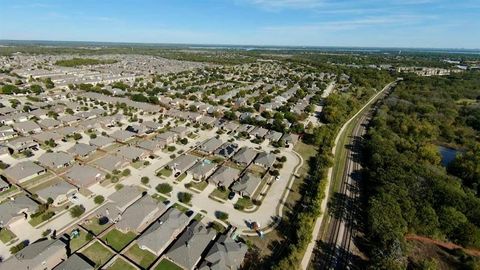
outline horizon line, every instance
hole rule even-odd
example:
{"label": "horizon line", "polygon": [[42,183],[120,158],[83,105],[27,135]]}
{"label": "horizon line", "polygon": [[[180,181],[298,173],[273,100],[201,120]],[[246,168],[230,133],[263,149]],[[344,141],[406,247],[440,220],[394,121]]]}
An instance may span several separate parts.
{"label": "horizon line", "polygon": [[211,43],[187,43],[165,42],[143,42],[121,41],[93,41],[71,40],[42,40],[16,39],[0,39],[0,43],[5,42],[9,42],[13,43],[18,42],[54,42],[65,43],[69,42],[74,43],[88,43],[121,44],[148,45],[153,45],[190,46],[194,45],[199,46],[221,46],[228,47],[226,46],[235,47],[253,47],[276,48],[312,48],[310,49],[319,48],[343,48],[345,49],[354,48],[361,49],[359,48],[368,49],[388,49],[392,50],[395,49],[434,50],[455,50],[480,51],[480,48],[462,48],[440,47],[419,47],[385,46],[356,46],[334,45],[274,45],[262,44],[264,45],[256,44],[239,44],[217,43],[219,44]]}

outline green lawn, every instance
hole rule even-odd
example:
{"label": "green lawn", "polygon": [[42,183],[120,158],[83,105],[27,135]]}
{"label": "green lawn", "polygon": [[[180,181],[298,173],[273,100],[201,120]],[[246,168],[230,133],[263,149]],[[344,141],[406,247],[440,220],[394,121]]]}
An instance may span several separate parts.
{"label": "green lawn", "polygon": [[168,177],[172,175],[172,170],[168,170],[167,168],[163,168],[163,169],[157,172],[157,176],[159,176]]}
{"label": "green lawn", "polygon": [[7,243],[16,238],[16,235],[6,228],[4,228],[0,230],[0,241],[1,241],[6,244]]}
{"label": "green lawn", "polygon": [[191,187],[192,188],[193,188],[199,191],[203,191],[208,185],[209,184],[205,181],[203,181],[196,183],[198,182],[191,182],[189,183]]}
{"label": "green lawn", "polygon": [[169,260],[167,259],[162,259],[157,265],[154,269],[155,270],[182,270],[182,268],[177,265]]}
{"label": "green lawn", "polygon": [[228,189],[225,189],[225,191],[223,191],[217,188],[217,189],[214,190],[210,195],[210,196],[218,198],[223,200],[227,200],[228,199],[228,195],[229,193]]}
{"label": "green lawn", "polygon": [[134,244],[125,254],[126,256],[141,266],[146,269],[147,268],[153,263],[156,258],[156,255],[146,250],[143,250],[139,248],[138,244]]}
{"label": "green lawn", "polygon": [[84,223],[83,226],[83,227],[92,232],[96,235],[100,234],[102,232],[110,226],[112,224],[109,222],[105,223],[107,224],[100,225],[99,223],[99,219],[97,218],[92,218]]}
{"label": "green lawn", "polygon": [[131,242],[136,236],[136,234],[132,232],[124,233],[116,229],[112,229],[106,234],[101,238],[106,244],[112,247],[115,251],[119,251],[121,250]]}
{"label": "green lawn", "polygon": [[234,205],[236,209],[241,209],[239,210],[247,209],[253,207],[253,204],[251,200],[250,199],[241,197],[241,198],[238,199],[235,205]]}
{"label": "green lawn", "polygon": [[46,211],[40,215],[34,217],[29,220],[29,223],[34,227],[45,221],[49,220],[50,219],[54,216],[54,212],[50,211]]}
{"label": "green lawn", "polygon": [[[80,232],[79,236],[70,240],[70,248],[72,252],[72,253],[76,251],[85,244],[89,241],[87,236],[89,233],[81,229],[80,228]],[[91,238],[93,238],[93,235],[91,235]]]}
{"label": "green lawn", "polygon": [[106,269],[111,270],[136,270],[136,268],[129,263],[123,259],[121,258],[119,258],[115,260],[115,261],[111,266]]}
{"label": "green lawn", "polygon": [[95,267],[98,268],[107,262],[114,254],[107,248],[97,241],[96,241],[86,249],[81,252],[81,253],[87,257],[92,261],[95,263]]}
{"label": "green lawn", "polygon": [[133,163],[130,165],[136,169],[140,169],[143,165],[144,161],[137,161]]}
{"label": "green lawn", "polygon": [[186,178],[187,174],[185,173],[182,174],[177,178],[176,179],[177,182],[180,182]]}
{"label": "green lawn", "polygon": [[15,186],[13,184],[10,188],[2,192],[0,192],[0,197],[13,192],[19,189]]}
{"label": "green lawn", "polygon": [[152,197],[153,198],[160,202],[163,202],[169,199],[165,197],[160,194],[156,193],[157,194],[153,194]]}

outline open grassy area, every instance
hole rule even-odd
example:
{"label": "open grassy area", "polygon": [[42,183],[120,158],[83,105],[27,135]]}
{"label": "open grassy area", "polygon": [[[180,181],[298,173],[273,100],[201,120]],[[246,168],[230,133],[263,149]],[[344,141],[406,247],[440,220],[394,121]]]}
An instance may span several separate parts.
{"label": "open grassy area", "polygon": [[253,203],[252,203],[251,199],[247,198],[244,198],[242,197],[238,199],[234,206],[237,209],[244,210],[242,209],[247,209],[253,207]]}
{"label": "open grassy area", "polygon": [[29,223],[34,227],[45,221],[49,220],[50,219],[54,216],[54,212],[50,211],[46,211],[40,215],[34,217],[29,220]]}
{"label": "open grassy area", "polygon": [[156,258],[156,255],[148,251],[140,249],[138,245],[134,244],[125,254],[126,256],[141,266],[146,269],[147,268],[153,263]]}
{"label": "open grassy area", "polygon": [[181,182],[182,181],[186,178],[187,174],[185,173],[181,174],[178,178],[174,179],[178,182]]}
{"label": "open grassy area", "polygon": [[84,250],[81,253],[87,257],[92,261],[95,263],[95,267],[98,268],[107,262],[113,255],[113,253],[107,248],[97,241],[94,242],[94,243],[89,246]]}
{"label": "open grassy area", "polygon": [[208,185],[209,184],[205,181],[197,182],[199,183],[191,181],[189,184],[190,184],[190,187],[199,191],[203,191]]}
{"label": "open grassy area", "polygon": [[136,234],[132,232],[124,233],[116,229],[112,229],[106,234],[102,237],[102,240],[108,245],[112,247],[115,251],[119,251],[121,250],[131,242],[136,236]]}
{"label": "open grassy area", "polygon": [[223,200],[227,200],[228,198],[229,191],[226,188],[223,192],[221,189],[218,188],[214,190],[209,196],[217,198]]}
{"label": "open grassy area", "polygon": [[100,234],[102,232],[106,229],[112,224],[108,222],[105,224],[103,224],[101,225],[98,218],[91,218],[91,219],[85,222],[82,226],[96,235]]}
{"label": "open grassy area", "polygon": [[131,166],[136,169],[141,169],[139,168],[143,167],[144,163],[144,161],[137,161],[133,163],[132,162]]}
{"label": "open grassy area", "polygon": [[1,241],[6,244],[7,243],[16,238],[16,235],[12,232],[6,228],[4,228],[0,230],[0,241]]}
{"label": "open grassy area", "polygon": [[172,170],[168,170],[167,168],[163,168],[163,169],[157,172],[157,176],[162,177],[168,177],[172,175]]}
{"label": "open grassy area", "polygon": [[169,260],[167,259],[162,259],[157,265],[154,269],[155,270],[182,270],[182,268],[177,265]]}
{"label": "open grassy area", "polygon": [[180,211],[184,213],[188,211],[190,209],[188,208],[183,206],[177,203],[176,202],[173,206],[179,210]]}
{"label": "open grassy area", "polygon": [[119,258],[115,260],[115,261],[111,266],[106,269],[111,270],[136,270],[136,268],[129,263],[123,259],[121,258]]}
{"label": "open grassy area", "polygon": [[92,234],[89,238],[88,235],[89,233],[81,229],[80,228],[80,233],[78,237],[70,239],[70,248],[72,252],[74,252],[76,251],[84,245],[91,239],[93,238],[93,236]]}

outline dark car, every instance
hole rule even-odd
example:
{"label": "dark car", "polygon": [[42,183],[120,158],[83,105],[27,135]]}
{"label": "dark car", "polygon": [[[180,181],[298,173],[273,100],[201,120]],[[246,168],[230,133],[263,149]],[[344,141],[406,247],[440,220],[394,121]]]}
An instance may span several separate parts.
{"label": "dark car", "polygon": [[231,200],[235,197],[235,192],[230,192],[228,195],[228,199]]}

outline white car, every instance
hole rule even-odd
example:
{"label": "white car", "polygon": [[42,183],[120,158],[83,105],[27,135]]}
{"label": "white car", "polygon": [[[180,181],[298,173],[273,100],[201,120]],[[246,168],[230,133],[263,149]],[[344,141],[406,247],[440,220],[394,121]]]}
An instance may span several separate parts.
{"label": "white car", "polygon": [[280,176],[276,176],[275,180],[278,181],[280,180]]}

